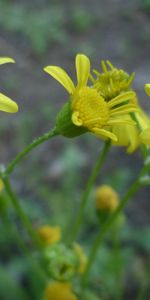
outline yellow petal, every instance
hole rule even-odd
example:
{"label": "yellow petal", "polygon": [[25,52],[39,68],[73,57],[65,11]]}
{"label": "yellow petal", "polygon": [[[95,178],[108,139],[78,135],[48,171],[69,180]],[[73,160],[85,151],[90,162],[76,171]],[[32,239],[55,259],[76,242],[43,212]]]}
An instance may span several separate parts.
{"label": "yellow petal", "polygon": [[150,96],[150,84],[145,84],[144,87],[144,89],[147,95]]}
{"label": "yellow petal", "polygon": [[62,68],[55,66],[48,66],[44,68],[44,71],[51,75],[54,78],[67,90],[69,94],[72,94],[74,92],[75,88],[74,84],[71,79],[68,75]]}
{"label": "yellow petal", "polygon": [[17,102],[15,102],[6,96],[1,93],[0,94],[0,110],[5,112],[14,113],[18,111],[18,105],[15,103]]}
{"label": "yellow petal", "polygon": [[72,121],[74,125],[78,126],[82,126],[83,124],[83,123],[79,116],[79,112],[78,111],[74,111],[76,112],[73,112],[72,117]]}
{"label": "yellow petal", "polygon": [[15,63],[15,62],[12,58],[4,57],[0,57],[0,66],[1,64],[10,63]]}
{"label": "yellow petal", "polygon": [[[111,126],[111,129],[113,133],[117,136],[118,140],[117,142],[113,142],[113,144],[119,146],[123,146],[127,147],[127,152],[129,153],[133,153],[131,152],[135,151],[139,144],[139,134],[138,130],[136,126],[134,126],[127,124],[120,124],[119,127],[116,123],[116,125]],[[123,115],[122,117],[122,121],[130,121],[131,119],[132,118],[128,115]]]}
{"label": "yellow petal", "polygon": [[90,70],[90,61],[87,56],[86,56],[82,54],[78,54],[76,57],[76,68],[77,78],[78,86],[86,86],[89,76]]}
{"label": "yellow petal", "polygon": [[118,119],[120,118],[116,119],[110,119],[107,123],[107,125],[122,125],[120,124],[124,125],[123,124],[134,126],[136,125],[136,122],[132,120]]}
{"label": "yellow petal", "polygon": [[150,127],[146,129],[140,134],[140,138],[141,142],[148,146],[150,146]]}
{"label": "yellow petal", "polygon": [[104,138],[110,138],[112,141],[117,142],[117,140],[118,140],[116,135],[111,132],[104,129],[94,128],[92,128],[92,131],[97,135],[101,137],[102,136]]}
{"label": "yellow petal", "polygon": [[114,98],[108,102],[108,105],[110,108],[116,105],[122,104],[122,103],[133,99],[133,97],[134,99],[136,95],[135,92],[130,91],[128,92],[127,92],[118,96]]}

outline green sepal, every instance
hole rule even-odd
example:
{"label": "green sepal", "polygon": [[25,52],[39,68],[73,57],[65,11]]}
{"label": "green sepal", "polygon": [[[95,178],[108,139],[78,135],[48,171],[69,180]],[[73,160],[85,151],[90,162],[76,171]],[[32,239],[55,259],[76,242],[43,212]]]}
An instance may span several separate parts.
{"label": "green sepal", "polygon": [[83,127],[79,127],[74,125],[71,118],[72,114],[71,107],[71,101],[66,102],[58,114],[56,120],[56,131],[60,134],[66,137],[71,138],[82,135],[88,131],[87,129]]}

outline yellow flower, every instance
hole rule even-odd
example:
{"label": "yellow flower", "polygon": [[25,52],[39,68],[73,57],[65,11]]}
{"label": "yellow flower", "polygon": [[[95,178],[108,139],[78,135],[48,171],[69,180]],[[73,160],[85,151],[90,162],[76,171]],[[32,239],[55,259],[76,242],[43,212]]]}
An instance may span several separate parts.
{"label": "yellow flower", "polygon": [[[129,101],[134,97],[135,97],[135,93],[131,91],[126,91],[114,97],[108,102],[100,93],[98,88],[94,85],[89,87],[87,85],[90,74],[90,62],[87,56],[79,53],[76,57],[76,61],[77,85],[75,86],[73,82],[66,72],[62,68],[55,66],[48,66],[43,69],[57,80],[61,84],[62,84],[69,94],[70,96],[70,102],[71,120],[74,125],[79,128],[83,128],[87,131],[89,131],[100,137],[107,138],[111,139],[113,141],[117,141],[117,136],[108,129],[108,126],[112,126],[115,125],[120,126],[120,124],[128,124],[132,125],[135,123],[131,120],[126,120],[122,119],[122,115],[132,112],[137,110],[136,105]],[[65,118],[61,118],[62,123],[61,125],[63,128],[63,123],[65,122]]]}
{"label": "yellow flower", "polygon": [[45,296],[44,300],[77,300],[77,298],[73,292],[72,292],[70,284],[66,283],[57,282],[53,282],[48,285],[45,292]]}
{"label": "yellow flower", "polygon": [[78,271],[80,274],[84,273],[87,263],[87,258],[83,250],[83,249],[79,244],[75,243],[74,244],[74,249],[79,259],[79,266]]}
{"label": "yellow flower", "polygon": [[[6,96],[4,94],[0,93],[0,110],[5,112],[14,113],[18,111],[18,107],[16,103]],[[0,57],[0,65],[7,63],[14,63],[14,60],[10,58],[6,57]]]}
{"label": "yellow flower", "polygon": [[61,237],[61,230],[59,226],[55,226],[43,225],[45,226],[41,226],[38,230],[38,233],[40,237],[46,246],[47,245],[51,245],[59,241],[60,241]]}
{"label": "yellow flower", "polygon": [[[112,141],[113,145],[122,146],[127,147],[127,152],[131,153],[136,150],[138,146],[142,143],[147,144],[145,145],[150,145],[150,120],[138,103],[137,96],[130,99],[130,104],[137,107],[137,112],[129,113],[122,115],[122,121],[126,122],[135,121],[136,126],[132,126],[131,124],[123,124],[118,125],[114,124],[106,128],[107,130],[112,132],[117,137],[117,141]],[[123,93],[127,91],[132,91],[131,84],[134,78],[134,72],[129,76],[124,70],[115,68],[110,61],[102,61],[102,73],[98,72],[95,70],[93,71],[97,78],[95,78],[90,74],[90,78],[94,86],[104,98],[108,103],[113,97]],[[150,84],[146,84],[144,88],[147,94],[150,95]]]}
{"label": "yellow flower", "polygon": [[133,73],[129,76],[124,70],[114,67],[112,63],[108,60],[106,62],[104,61],[101,62],[102,70],[103,72],[101,73],[96,70],[93,70],[93,72],[96,76],[96,80],[90,73],[90,78],[94,86],[99,92],[101,95],[106,101],[110,101],[113,98],[117,96],[121,93],[129,90],[129,88],[134,78],[135,74]]}
{"label": "yellow flower", "polygon": [[96,189],[96,205],[97,211],[102,211],[113,212],[117,207],[119,203],[119,197],[117,193],[111,186],[107,185],[102,185]]}

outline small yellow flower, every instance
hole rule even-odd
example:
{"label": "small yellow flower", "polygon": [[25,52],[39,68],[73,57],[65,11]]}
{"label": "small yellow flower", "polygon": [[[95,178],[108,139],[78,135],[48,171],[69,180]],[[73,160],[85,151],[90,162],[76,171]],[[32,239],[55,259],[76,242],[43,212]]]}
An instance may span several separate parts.
{"label": "small yellow flower", "polygon": [[43,225],[45,226],[41,226],[38,230],[38,233],[40,237],[46,246],[47,245],[51,245],[59,241],[60,241],[61,237],[61,230],[59,226],[55,226]]}
{"label": "small yellow flower", "polygon": [[99,92],[102,97],[107,101],[109,101],[113,98],[124,92],[128,91],[131,84],[134,78],[135,74],[133,73],[129,76],[123,69],[119,69],[113,66],[113,65],[108,59],[106,62],[104,61],[101,62],[102,70],[103,72],[101,73],[96,70],[93,70],[93,72],[96,76],[96,80],[90,73],[90,77],[92,82],[94,86]]}
{"label": "small yellow flower", "polygon": [[[118,125],[114,124],[108,127],[107,126],[107,130],[112,132],[117,137],[117,141],[112,141],[113,146],[114,145],[127,147],[127,152],[131,153],[136,150],[138,146],[142,143],[147,144],[145,145],[150,145],[150,120],[138,103],[137,96],[136,96],[129,100],[132,105],[137,107],[137,111],[132,113],[133,114],[129,113],[122,115],[122,120],[130,122],[134,119],[136,126],[132,126],[131,124],[123,124]],[[135,74],[133,73],[129,76],[124,70],[115,68],[110,61],[102,61],[102,73],[98,72],[95,70],[93,71],[96,76],[95,79],[91,74],[90,78],[94,86],[104,98],[108,103],[113,97],[123,93],[127,91],[132,91],[131,85]],[[144,88],[146,93],[150,96],[150,84],[146,84]]]}
{"label": "small yellow flower", "polygon": [[69,283],[55,282],[53,282],[48,285],[45,292],[45,296],[44,300],[77,300],[77,298],[75,294],[72,291],[71,287]]}
{"label": "small yellow flower", "polygon": [[115,211],[119,203],[119,197],[117,193],[111,186],[107,185],[102,185],[96,189],[96,205],[97,211],[111,212]]}
{"label": "small yellow flower", "polygon": [[82,247],[77,243],[74,243],[74,249],[79,259],[79,266],[78,271],[80,274],[84,273],[85,269],[87,265],[87,257],[84,252]]}
{"label": "small yellow flower", "polygon": [[62,84],[69,94],[70,96],[71,116],[71,120],[74,125],[79,128],[83,128],[91,132],[100,137],[104,138],[108,138],[113,141],[117,141],[117,136],[108,129],[108,126],[112,126],[115,125],[120,126],[120,124],[129,124],[133,126],[134,122],[131,120],[126,120],[122,119],[122,115],[132,112],[137,110],[137,106],[130,101],[136,94],[132,91],[126,91],[114,97],[108,102],[105,99],[101,94],[99,90],[96,85],[90,86],[87,85],[90,74],[90,62],[87,56],[79,53],[76,57],[76,61],[77,85],[75,86],[72,80],[64,70],[59,67],[55,66],[48,66],[43,69],[57,80],[61,84]]}
{"label": "small yellow flower", "polygon": [[[0,93],[0,110],[5,112],[14,113],[18,111],[18,105],[12,100],[6,96],[4,94]],[[14,63],[14,60],[10,58],[6,57],[0,57],[0,65],[7,63]]]}

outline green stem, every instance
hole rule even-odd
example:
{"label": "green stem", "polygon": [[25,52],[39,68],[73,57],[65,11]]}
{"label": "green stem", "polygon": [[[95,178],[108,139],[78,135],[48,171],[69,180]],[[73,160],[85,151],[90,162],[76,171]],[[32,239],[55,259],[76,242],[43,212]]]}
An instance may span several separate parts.
{"label": "green stem", "polygon": [[13,223],[12,225],[11,219],[10,221],[8,215],[6,211],[3,211],[3,214],[1,216],[4,224],[7,229],[7,233],[9,234],[9,232],[13,235],[15,240],[19,247],[21,251],[24,255],[30,262],[34,269],[37,274],[38,272],[38,274],[42,281],[45,280],[46,276],[45,272],[44,272],[43,268],[35,259],[35,257],[33,257],[31,250],[30,251],[21,237],[17,229]]}
{"label": "green stem", "polygon": [[49,132],[44,134],[40,137],[36,138],[33,142],[23,149],[8,166],[5,171],[5,175],[6,173],[7,175],[11,173],[14,169],[17,164],[30,152],[36,147],[40,144],[44,142],[57,135],[58,135],[58,134],[55,128],[53,129]]}
{"label": "green stem", "polygon": [[32,238],[36,246],[37,244],[41,249],[42,245],[41,241],[37,234],[34,230],[30,221],[27,216],[22,209],[17,198],[12,189],[11,186],[10,182],[7,176],[3,176],[3,182],[7,193],[17,213],[25,227],[29,234]]}
{"label": "green stem", "polygon": [[141,283],[141,285],[138,292],[136,299],[137,300],[142,300],[146,299],[146,294],[148,291],[149,284],[150,272],[150,259],[149,257],[147,264],[146,272],[145,277]]}
{"label": "green stem", "polygon": [[75,240],[80,228],[81,223],[83,218],[84,212],[87,202],[91,189],[97,177],[104,162],[109,149],[111,144],[110,141],[106,141],[104,145],[102,151],[101,151],[95,166],[94,167],[91,174],[89,178],[83,194],[81,200],[81,202],[79,212],[72,230],[71,235],[70,242],[74,241]]}
{"label": "green stem", "polygon": [[120,300],[123,299],[123,275],[122,260],[122,256],[120,240],[120,231],[118,227],[119,226],[116,226],[112,228],[111,238],[112,242],[112,254],[114,257],[115,262],[116,262],[115,266],[115,270],[114,275],[116,279],[116,285],[117,287],[115,293],[115,298],[116,300]]}
{"label": "green stem", "polygon": [[14,226],[9,220],[9,218],[6,211],[3,211],[3,213],[1,215],[2,220],[7,230],[8,235],[9,233],[13,235],[20,249],[25,255],[26,256],[30,255],[29,254],[29,252],[31,256],[31,254],[21,238],[19,234],[18,235],[16,230],[15,232]]}
{"label": "green stem", "polygon": [[144,165],[139,175],[135,181],[133,183],[125,195],[120,203],[120,204],[113,214],[110,217],[103,226],[94,243],[91,249],[86,269],[83,275],[82,280],[83,285],[86,283],[89,273],[94,262],[98,251],[101,244],[105,236],[109,230],[116,218],[119,214],[124,208],[128,202],[131,197],[133,196],[140,186],[140,178],[145,175],[150,167],[150,166],[146,165]]}

